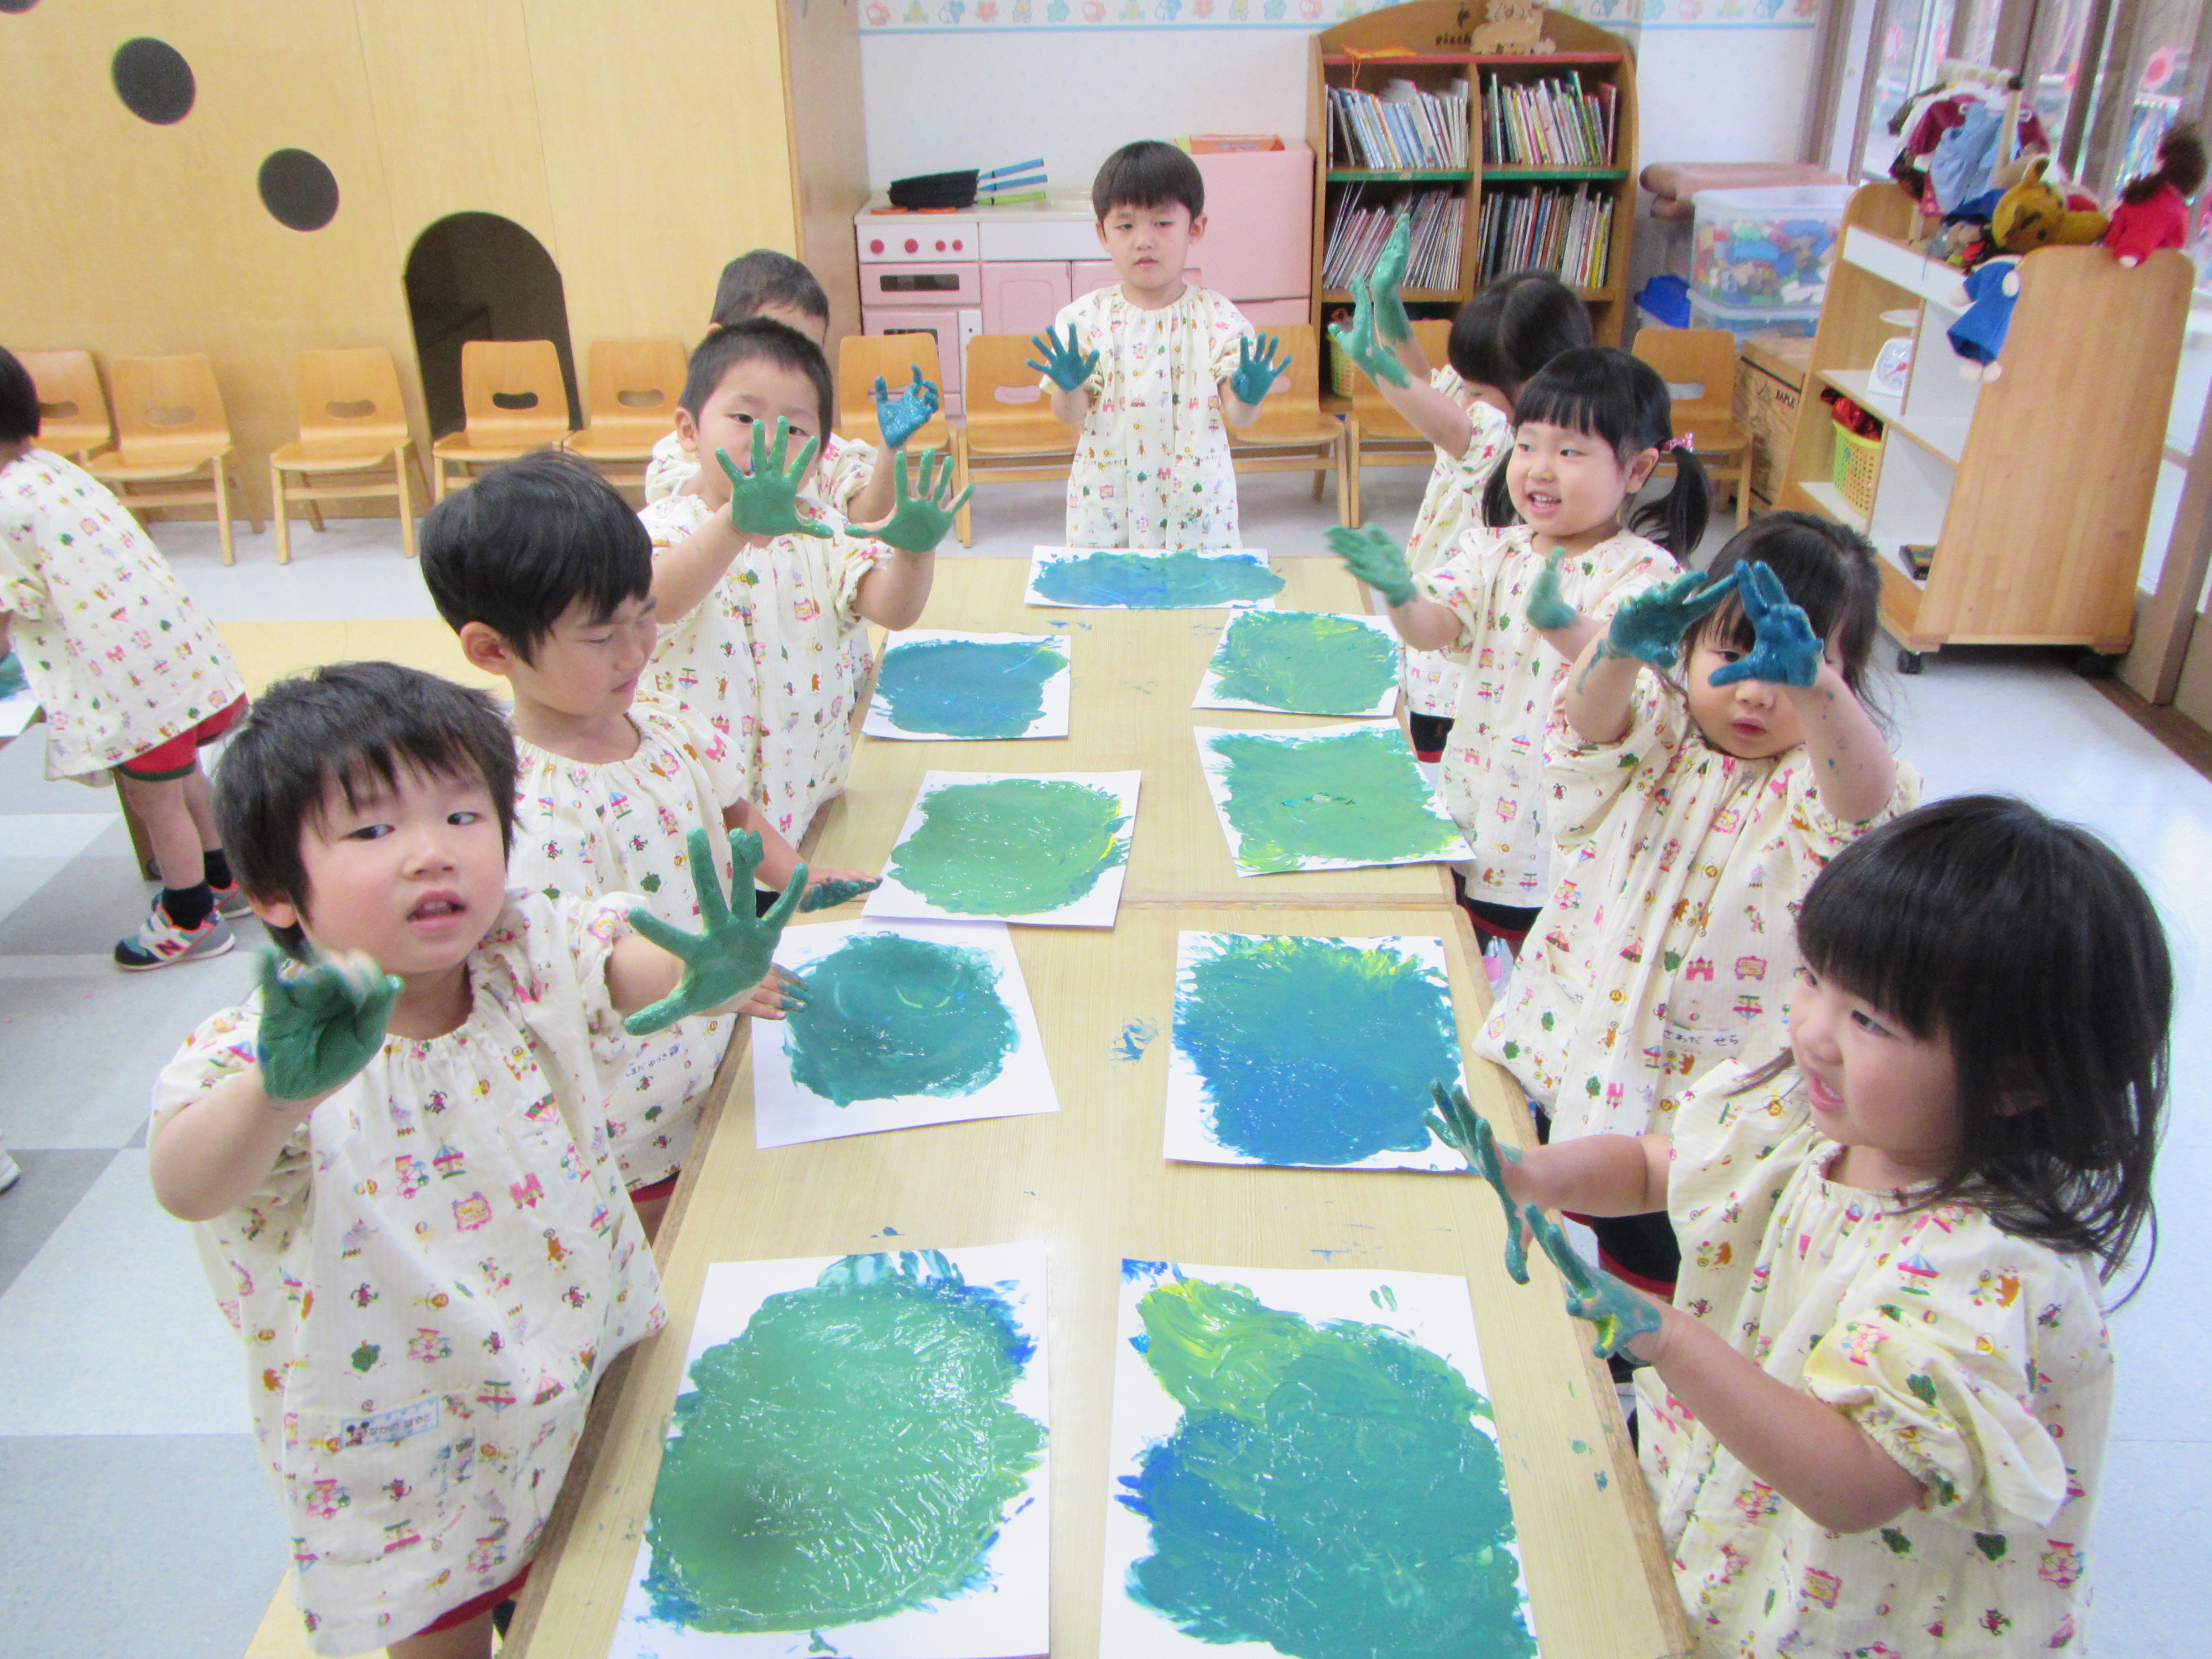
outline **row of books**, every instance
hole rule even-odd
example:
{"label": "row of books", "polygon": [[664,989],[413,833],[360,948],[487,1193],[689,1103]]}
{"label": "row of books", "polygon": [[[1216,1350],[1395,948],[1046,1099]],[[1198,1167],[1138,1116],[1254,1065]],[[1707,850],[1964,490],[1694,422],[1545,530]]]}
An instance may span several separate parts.
{"label": "row of books", "polygon": [[1564,167],[1604,167],[1613,166],[1618,89],[1612,82],[1599,82],[1585,91],[1578,72],[1559,78],[1511,84],[1491,76],[1483,89],[1484,160],[1489,165]]}
{"label": "row of books", "polygon": [[[1455,190],[1433,190],[1409,193],[1403,204],[1411,215],[1410,246],[1406,286],[1413,288],[1449,289],[1458,287],[1465,213],[1465,197]],[[1357,184],[1347,189],[1329,228],[1322,274],[1325,289],[1348,289],[1352,278],[1372,269],[1394,228],[1400,204],[1385,201],[1362,206]]]}
{"label": "row of books", "polygon": [[1468,82],[1459,78],[1442,92],[1425,93],[1409,81],[1393,78],[1380,96],[1352,88],[1328,88],[1331,167],[1397,170],[1460,168],[1468,166],[1470,123]]}
{"label": "row of books", "polygon": [[1516,270],[1534,270],[1556,271],[1561,281],[1577,288],[1599,288],[1606,283],[1614,204],[1611,191],[1600,187],[1574,187],[1484,193],[1478,229],[1480,256],[1478,285]]}

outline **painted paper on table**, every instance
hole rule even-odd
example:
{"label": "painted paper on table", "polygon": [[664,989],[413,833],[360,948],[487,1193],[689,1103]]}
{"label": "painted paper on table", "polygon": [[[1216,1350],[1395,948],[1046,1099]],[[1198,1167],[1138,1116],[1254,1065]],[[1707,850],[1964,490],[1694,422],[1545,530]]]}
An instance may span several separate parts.
{"label": "painted paper on table", "polygon": [[1272,608],[1285,582],[1270,569],[1265,550],[1092,550],[1039,545],[1035,548],[1026,599],[1030,605],[1052,607],[1117,609]]}
{"label": "painted paper on table", "polygon": [[1232,1164],[1437,1170],[1464,1170],[1467,1161],[1428,1130],[1432,1084],[1465,1086],[1443,943],[1433,937],[1336,938],[1182,932],[1178,936],[1176,992],[1165,1113],[1164,1156],[1172,1160]]}
{"label": "painted paper on table", "polygon": [[1192,706],[1195,708],[1243,708],[1374,719],[1389,718],[1395,711],[1400,678],[1401,646],[1385,620],[1364,615],[1279,611],[1247,611],[1236,615],[1226,623]]}
{"label": "painted paper on table", "polygon": [[780,1022],[757,1022],[751,1042],[757,1147],[762,1148],[938,1123],[1056,1111],[1058,1107],[1031,1004],[1004,923],[873,922],[864,921],[788,929],[777,945],[775,962],[806,981],[810,996]]}
{"label": "painted paper on table", "polygon": [[1349,1654],[1534,1659],[1536,1650],[1517,1540],[1464,1279],[1445,1275],[1328,1270],[1263,1270],[1124,1261],[1116,1346],[1099,1654],[1105,1659],[1276,1653],[1298,1659]]}
{"label": "painted paper on table", "polygon": [[1470,859],[1473,854],[1455,823],[1437,804],[1399,726],[1352,723],[1291,732],[1255,732],[1194,727],[1206,782],[1240,876]]}
{"label": "painted paper on table", "polygon": [[863,729],[867,735],[892,739],[975,740],[1066,737],[1069,731],[1071,667],[1069,642],[1063,636],[914,629],[898,634],[884,655]]}
{"label": "painted paper on table", "polygon": [[927,772],[878,888],[870,894],[863,915],[872,918],[994,920],[1046,925],[1111,927],[1124,880],[1141,773],[1022,774]]}
{"label": "painted paper on table", "polygon": [[612,1659],[771,1659],[832,1652],[880,1659],[1009,1659],[1046,1652],[1049,1639],[1046,1256],[1036,1244],[787,1261],[716,1263],[707,1273],[647,1527],[611,1650]]}

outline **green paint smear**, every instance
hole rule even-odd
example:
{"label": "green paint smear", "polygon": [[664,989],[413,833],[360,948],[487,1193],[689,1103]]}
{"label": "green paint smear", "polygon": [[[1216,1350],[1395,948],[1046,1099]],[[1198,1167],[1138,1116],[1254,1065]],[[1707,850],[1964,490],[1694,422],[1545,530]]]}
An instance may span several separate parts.
{"label": "green paint smear", "polygon": [[1126,863],[1129,844],[1117,798],[1112,791],[1068,780],[1008,778],[943,787],[921,801],[921,823],[894,851],[893,873],[902,884],[939,908],[969,915],[1022,915],[1060,909],[1086,896],[1107,872]]}
{"label": "green paint smear", "polygon": [[1294,870],[1308,859],[1329,859],[1371,863],[1445,854],[1457,839],[1456,826],[1437,812],[1402,732],[1392,727],[1296,739],[1238,732],[1214,737],[1208,746],[1229,763],[1225,775],[1226,817],[1241,837],[1237,862],[1263,873]]}
{"label": "green paint smear", "polygon": [[1046,1439],[1044,1428],[1009,1403],[1009,1393],[1034,1352],[995,1289],[965,1285],[951,1262],[934,1252],[847,1257],[826,1270],[813,1288],[769,1297],[739,1338],[708,1350],[690,1368],[694,1390],[678,1398],[679,1435],[666,1445],[648,1526],[653,1565],[645,1584],[656,1620],[709,1632],[814,1631],[876,1620],[979,1586],[1006,1505],[1022,1494]]}
{"label": "green paint smear", "polygon": [[1317,714],[1358,714],[1372,708],[1398,684],[1400,653],[1396,643],[1376,629],[1342,617],[1327,613],[1250,611],[1233,618],[1210,664],[1219,696],[1290,712]]}
{"label": "green paint smear", "polygon": [[806,970],[807,1001],[787,1012],[785,1044],[794,1079],[800,1085],[842,1108],[858,1101],[919,1096],[952,1097],[971,1096],[999,1076],[1019,1038],[1013,1013],[998,992],[999,967],[986,951],[887,934],[860,934],[850,939]]}
{"label": "green paint smear", "polygon": [[1194,1638],[1212,1643],[1264,1642],[1293,1659],[1533,1659],[1537,1650],[1522,1613],[1510,1510],[1497,1445],[1474,1421],[1491,1415],[1487,1403],[1441,1358],[1382,1328],[1346,1321],[1320,1326],[1265,1305],[1240,1286],[1183,1279],[1150,1291],[1139,1304],[1147,1364],[1186,1414],[1171,1438],[1149,1447],[1120,1501],[1149,1520],[1152,1554],[1131,1568],[1127,1593]]}
{"label": "green paint smear", "polygon": [[1229,1148],[1271,1164],[1338,1165],[1354,1163],[1387,1150],[1421,1152],[1431,1145],[1425,1121],[1434,1079],[1457,1076],[1460,1060],[1448,987],[1419,961],[1385,947],[1363,948],[1324,939],[1216,935],[1208,955],[1194,963],[1177,1000],[1174,1041],[1200,1075],[1215,1137]]}
{"label": "green paint smear", "polygon": [[973,739],[1019,738],[1043,713],[1043,687],[1067,665],[1066,656],[1041,642],[933,640],[896,645],[886,654],[878,673],[877,694],[884,699],[890,722],[902,731]]}
{"label": "green paint smear", "polygon": [[1208,556],[1183,550],[1163,555],[1095,551],[1073,559],[1040,561],[1033,578],[1034,591],[1047,602],[1097,606],[1136,608],[1201,608],[1258,601],[1280,593],[1285,581],[1252,556]]}

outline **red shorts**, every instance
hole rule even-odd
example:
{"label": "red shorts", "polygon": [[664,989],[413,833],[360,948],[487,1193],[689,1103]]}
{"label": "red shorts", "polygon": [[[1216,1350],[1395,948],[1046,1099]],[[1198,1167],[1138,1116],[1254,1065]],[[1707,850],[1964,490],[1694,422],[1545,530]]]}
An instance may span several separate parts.
{"label": "red shorts", "polygon": [[439,1632],[459,1627],[493,1609],[501,1602],[516,1597],[526,1583],[530,1569],[526,1565],[518,1575],[500,1587],[473,1598],[454,1608],[417,1632],[416,1635]]}
{"label": "red shorts", "polygon": [[189,775],[197,765],[197,750],[224,734],[245,712],[248,700],[242,695],[229,706],[204,719],[195,726],[148,751],[118,765],[113,769],[140,781],[167,781]]}
{"label": "red shorts", "polygon": [[677,1173],[646,1186],[629,1189],[629,1194],[634,1203],[650,1201],[665,1200],[671,1197],[681,1176],[680,1169]]}

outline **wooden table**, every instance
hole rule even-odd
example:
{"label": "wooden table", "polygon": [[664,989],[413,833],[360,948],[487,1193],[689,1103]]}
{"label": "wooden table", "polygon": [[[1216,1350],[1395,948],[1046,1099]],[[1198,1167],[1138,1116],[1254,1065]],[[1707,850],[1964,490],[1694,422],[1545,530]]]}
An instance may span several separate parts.
{"label": "wooden table", "polygon": [[[702,1133],[663,1237],[662,1277],[670,1327],[604,1389],[593,1418],[603,1436],[576,1460],[509,1641],[531,1659],[605,1659],[633,1569],[707,1266],[720,1261],[1041,1240],[1049,1255],[1053,1650],[1055,1659],[1084,1659],[1097,1650],[1117,1268],[1122,1256],[1261,1267],[1355,1267],[1462,1274],[1469,1280],[1537,1626],[1546,1657],[1672,1655],[1690,1645],[1606,1370],[1588,1357],[1587,1328],[1571,1326],[1549,1268],[1539,1260],[1531,1287],[1515,1286],[1502,1269],[1503,1218],[1486,1188],[1464,1178],[1407,1172],[1357,1172],[1168,1164],[1160,1155],[1176,931],[1424,935],[1443,939],[1463,1044],[1477,1033],[1486,1005],[1470,933],[1454,910],[1125,907],[1114,930],[1016,928],[1013,935],[1062,1110],[756,1151],[749,1066],[738,1068],[718,1122]],[[1518,1095],[1501,1073],[1472,1066],[1474,1103],[1518,1144],[1529,1142]],[[1133,1064],[1116,1057],[1121,1031],[1136,1019],[1163,1032]]]}
{"label": "wooden table", "polygon": [[[1121,903],[1224,902],[1326,908],[1342,905],[1434,906],[1451,903],[1449,873],[1441,863],[1239,877],[1206,787],[1193,727],[1295,731],[1337,722],[1304,716],[1189,708],[1230,611],[1222,610],[1125,611],[1047,609],[1024,603],[1028,563],[1016,559],[941,560],[924,626],[994,632],[1064,633],[1071,639],[1073,684],[1069,738],[954,743],[861,738],[845,793],[818,817],[817,858],[827,866],[881,870],[927,771],[1055,772],[1140,769],[1143,775]],[[1288,585],[1277,601],[1282,608],[1365,612],[1360,586],[1333,556],[1273,559]]]}

